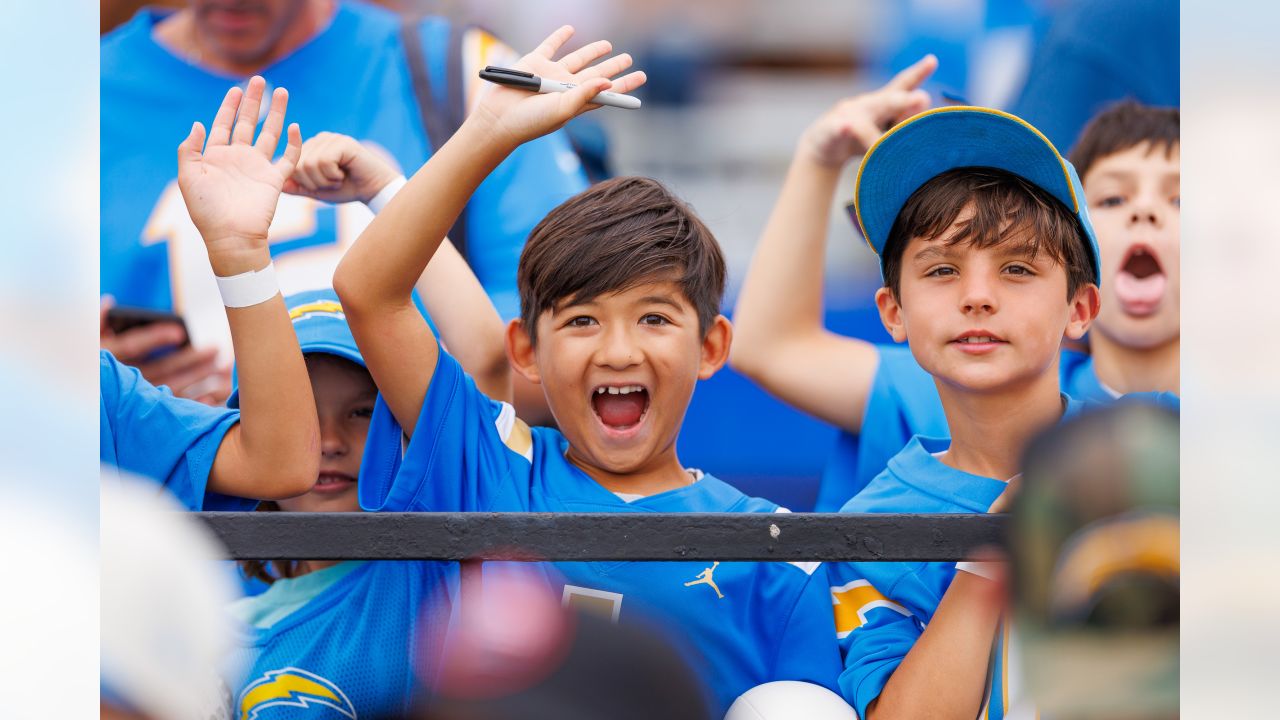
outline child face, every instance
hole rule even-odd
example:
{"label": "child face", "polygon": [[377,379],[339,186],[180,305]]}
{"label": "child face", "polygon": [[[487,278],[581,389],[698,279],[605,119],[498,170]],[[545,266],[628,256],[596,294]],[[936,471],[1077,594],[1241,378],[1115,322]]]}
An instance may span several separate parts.
{"label": "child face", "polygon": [[309,493],[277,502],[282,510],[294,512],[355,512],[360,510],[357,494],[357,480],[369,424],[377,394],[376,387],[367,371],[353,363],[325,353],[311,353],[305,357],[312,385],[320,427],[321,455],[317,483]]}
{"label": "child face", "polygon": [[[930,239],[916,237],[904,249],[898,301],[887,287],[876,293],[883,322],[896,341],[907,341],[917,362],[934,377],[955,388],[972,392],[998,392],[1029,385],[1055,369],[1063,337],[1080,338],[1097,312],[1097,287],[1088,284],[1068,303],[1066,270],[1044,251],[1033,257],[1015,237],[993,247],[980,248],[970,242],[947,246],[943,237]],[[967,208],[957,219],[957,224],[967,219],[973,211]]]}
{"label": "child face", "polygon": [[630,474],[656,468],[662,460],[673,458],[676,438],[697,380],[710,377],[726,360],[730,331],[728,321],[719,316],[703,339],[696,311],[676,282],[658,281],[546,312],[537,320],[537,348],[528,348],[527,335],[517,329],[511,334],[512,359],[527,378],[543,384],[549,407],[570,445],[569,458],[584,468],[596,468],[614,474]]}
{"label": "child face", "polygon": [[1096,330],[1120,345],[1144,350],[1162,345],[1179,337],[1180,233],[1180,161],[1177,145],[1167,158],[1162,147],[1153,149],[1150,143],[1144,143],[1100,159],[1091,166],[1083,181],[1091,218],[1100,244],[1103,303]]}

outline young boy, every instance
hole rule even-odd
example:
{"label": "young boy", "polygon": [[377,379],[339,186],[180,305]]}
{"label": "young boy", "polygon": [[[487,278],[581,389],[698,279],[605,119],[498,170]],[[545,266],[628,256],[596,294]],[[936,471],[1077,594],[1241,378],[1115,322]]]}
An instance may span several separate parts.
{"label": "young boy", "polygon": [[[882,320],[896,342],[906,341],[918,364],[933,377],[951,434],[950,440],[915,436],[842,511],[848,512],[1000,512],[1012,495],[1022,449],[1031,436],[1079,409],[1079,403],[1061,394],[1058,364],[1063,339],[1081,339],[1099,310],[1098,252],[1080,184],[1073,168],[1038,131],[1014,116],[985,108],[953,107],[921,113],[892,128],[866,154],[855,191],[855,211],[869,243],[880,256],[885,285],[875,296]],[[840,563],[828,567],[845,661],[840,690],[862,718],[1002,718],[1018,705],[1019,689],[1010,674],[1009,627],[1000,622],[1002,604],[988,567],[972,563]]]}
{"label": "young boy", "polygon": [[[780,512],[776,504],[745,496],[712,476],[682,467],[674,445],[696,381],[714,374],[726,360],[732,328],[718,310],[726,270],[715,239],[688,208],[653,180],[628,177],[602,183],[554,209],[533,231],[519,262],[522,317],[509,325],[506,338],[510,361],[524,377],[541,385],[560,430],[525,426],[509,405],[486,398],[438,343],[410,301],[413,280],[429,260],[474,188],[519,144],[551,131],[589,108],[589,99],[605,88],[624,93],[645,82],[639,71],[609,83],[632,62],[626,54],[587,66],[611,50],[608,42],[591,43],[553,63],[551,58],[574,32],[564,26],[516,65],[518,69],[578,85],[569,93],[540,95],[494,86],[451,139],[388,205],[344,258],[334,278],[352,330],[382,395],[370,428],[360,483],[361,504],[368,510],[636,512]],[[840,665],[824,568],[816,563],[678,562],[667,563],[559,562],[565,603],[596,608],[618,621],[655,614],[682,639],[693,663],[708,682],[720,715],[745,690],[770,680],[802,680],[831,688]]]}
{"label": "young boy", "polygon": [[242,375],[242,410],[217,409],[173,396],[168,388],[151,386],[136,369],[120,364],[108,352],[100,352],[101,462],[159,481],[189,510],[253,507],[238,498],[274,499],[306,493],[316,480],[318,432],[311,389],[303,360],[275,280],[266,235],[282,188],[299,158],[301,140],[298,125],[289,126],[287,146],[281,159],[271,162],[283,127],[288,92],[277,87],[257,143],[252,142],[265,85],[263,78],[254,76],[245,92],[235,87],[228,92],[210,128],[207,148],[204,127],[198,122],[178,149],[179,184],[192,218],[206,244],[210,265],[218,279]]}
{"label": "young boy", "polygon": [[[936,69],[937,59],[927,56],[878,90],[839,102],[806,130],[798,145],[784,187],[758,247],[734,312],[736,335],[731,361],[734,367],[788,403],[837,426],[841,431],[821,483],[815,509],[833,512],[865,486],[914,434],[943,437],[949,432],[933,381],[904,347],[871,343],[831,333],[822,327],[822,271],[828,211],[843,165],[866,151],[893,124],[928,107],[930,98],[918,87]],[[1151,361],[1138,352],[1110,354],[1109,372],[1135,382],[1113,385],[1120,392],[1175,390],[1166,383],[1149,382]],[[1066,352],[1062,364],[1063,387],[1070,395],[1099,400],[1113,398],[1101,390],[1087,356]],[[1106,144],[1107,152],[1124,150],[1128,142],[1168,148],[1169,130],[1166,123],[1147,122],[1138,132],[1117,134],[1118,140]],[[1176,334],[1177,253],[1154,239],[1148,242],[1169,276],[1172,298],[1159,306],[1162,318],[1172,309]],[[1099,241],[1109,248],[1112,223],[1104,223]],[[1103,273],[1109,278],[1120,257],[1108,261],[1104,252]],[[1155,220],[1136,224],[1140,230],[1159,224]],[[1147,153],[1144,160],[1149,166],[1160,153]],[[1166,327],[1163,318],[1146,324]],[[1094,214],[1108,212],[1094,204]],[[1167,222],[1161,232],[1169,235]],[[1172,132],[1176,143],[1176,120]]]}
{"label": "young boy", "polygon": [[1124,393],[1179,390],[1180,327],[1179,301],[1180,267],[1180,196],[1179,109],[1146,106],[1127,100],[1104,110],[1087,125],[1071,153],[1071,160],[1080,174],[1101,250],[1103,306],[1089,338],[1089,354],[1067,350],[1063,358],[1063,388],[1074,397],[1106,401]]}

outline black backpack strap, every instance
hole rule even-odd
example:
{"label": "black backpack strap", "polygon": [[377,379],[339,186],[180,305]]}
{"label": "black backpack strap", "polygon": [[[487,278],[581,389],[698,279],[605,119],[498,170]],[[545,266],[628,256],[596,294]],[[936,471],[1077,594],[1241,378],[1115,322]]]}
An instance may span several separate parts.
{"label": "black backpack strap", "polygon": [[[462,42],[468,27],[449,22],[449,39],[445,54],[446,61],[444,99],[443,108],[433,93],[421,31],[422,17],[408,16],[402,20],[401,34],[414,93],[423,125],[433,152],[438,151],[460,126],[466,115],[465,90],[462,80]],[[468,203],[447,235],[464,259],[468,258],[467,247],[467,227]]]}

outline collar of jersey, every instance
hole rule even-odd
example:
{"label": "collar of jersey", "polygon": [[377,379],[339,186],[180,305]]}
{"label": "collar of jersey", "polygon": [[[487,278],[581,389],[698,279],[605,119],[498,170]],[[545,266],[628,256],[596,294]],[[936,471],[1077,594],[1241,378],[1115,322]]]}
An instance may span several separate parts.
{"label": "collar of jersey", "polygon": [[741,492],[704,471],[702,479],[685,486],[644,497],[629,503],[621,499],[567,459],[563,453],[569,448],[567,439],[559,435],[559,453],[547,453],[547,461],[562,463],[570,481],[568,486],[552,487],[551,491],[567,506],[576,509],[586,506],[606,506],[608,511],[657,512],[727,512],[745,497]]}

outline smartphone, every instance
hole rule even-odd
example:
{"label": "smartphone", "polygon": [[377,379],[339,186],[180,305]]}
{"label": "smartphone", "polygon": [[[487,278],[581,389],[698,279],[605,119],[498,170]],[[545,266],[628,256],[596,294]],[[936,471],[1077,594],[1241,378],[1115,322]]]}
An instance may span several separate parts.
{"label": "smartphone", "polygon": [[138,307],[117,306],[110,308],[107,312],[107,323],[112,332],[118,334],[136,328],[159,322],[175,323],[183,329],[183,340],[177,347],[185,347],[191,344],[185,323],[181,316],[171,312]]}

